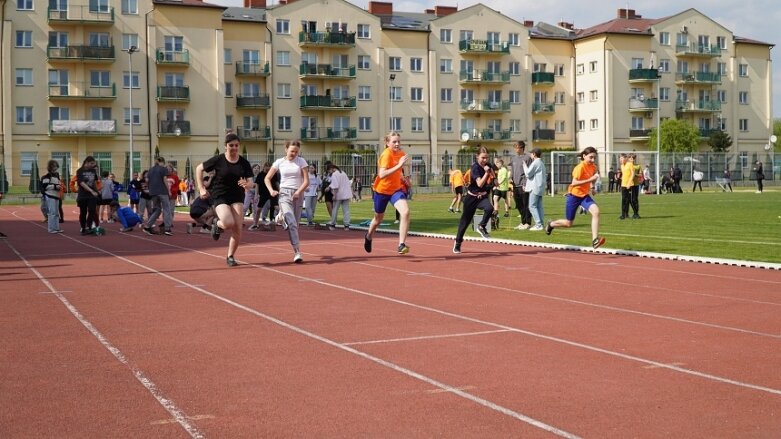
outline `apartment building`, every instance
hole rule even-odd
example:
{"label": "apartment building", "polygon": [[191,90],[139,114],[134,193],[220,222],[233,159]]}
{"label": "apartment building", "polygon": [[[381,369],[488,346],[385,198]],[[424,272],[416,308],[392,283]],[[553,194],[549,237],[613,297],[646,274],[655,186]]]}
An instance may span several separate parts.
{"label": "apartment building", "polygon": [[10,184],[25,184],[32,161],[52,158],[68,163],[72,173],[86,154],[96,156],[103,167],[122,175],[127,166],[132,135],[133,169],[145,168],[154,152],[171,157],[192,156],[196,162],[220,148],[226,130],[237,131],[250,156],[278,155],[286,139],[301,138],[305,154],[314,157],[345,149],[380,149],[385,132],[400,130],[404,146],[418,163],[477,143],[506,154],[517,139],[545,148],[577,148],[593,145],[602,151],[648,150],[648,131],[662,119],[674,117],[689,121],[702,131],[702,149],[710,129],[728,130],[739,150],[762,150],[772,127],[770,44],[739,37],[694,9],[661,19],[645,19],[631,10],[620,9],[616,19],[582,30],[570,23],[520,23],[480,3],[462,10],[440,6],[421,12],[394,12],[392,2],[370,2],[366,11],[344,0],[288,0],[269,8],[263,0],[246,0],[243,8],[228,8],[192,0],[103,0],[44,3],[40,0],[2,2],[0,148]]}

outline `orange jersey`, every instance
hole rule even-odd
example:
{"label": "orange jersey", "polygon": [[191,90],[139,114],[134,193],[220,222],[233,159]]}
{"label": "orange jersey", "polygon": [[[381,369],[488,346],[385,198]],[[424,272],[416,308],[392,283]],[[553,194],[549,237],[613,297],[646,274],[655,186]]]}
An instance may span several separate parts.
{"label": "orange jersey", "polygon": [[[403,170],[399,169],[398,170],[389,175],[384,178],[377,178],[373,185],[373,190],[378,193],[386,195],[391,195],[398,191],[403,189],[403,185],[401,179]],[[388,147],[383,152],[378,163],[378,171],[380,168],[389,169],[395,167],[406,153],[400,150],[396,151],[392,148]]]}
{"label": "orange jersey", "polygon": [[464,186],[464,177],[460,170],[454,170],[452,174],[450,176],[450,184],[452,188],[455,188],[459,187]]}
{"label": "orange jersey", "polygon": [[[573,180],[586,180],[588,179],[597,173],[597,168],[595,164],[582,161],[573,169],[572,174]],[[584,197],[590,194],[591,182],[569,187],[569,193],[578,197]]]}

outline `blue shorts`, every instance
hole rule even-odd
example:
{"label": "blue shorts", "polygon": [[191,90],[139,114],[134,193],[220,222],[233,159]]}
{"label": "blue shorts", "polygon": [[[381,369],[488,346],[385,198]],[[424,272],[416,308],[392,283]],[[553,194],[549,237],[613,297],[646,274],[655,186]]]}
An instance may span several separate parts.
{"label": "blue shorts", "polygon": [[390,202],[393,206],[399,200],[407,198],[406,194],[401,190],[400,190],[391,195],[388,195],[375,192],[373,193],[374,211],[376,213],[385,213],[387,205]]}
{"label": "blue shorts", "polygon": [[584,197],[578,197],[568,193],[566,196],[565,216],[567,220],[572,221],[575,219],[577,212],[578,207],[583,207],[587,211],[589,210],[590,206],[596,204],[589,194]]}

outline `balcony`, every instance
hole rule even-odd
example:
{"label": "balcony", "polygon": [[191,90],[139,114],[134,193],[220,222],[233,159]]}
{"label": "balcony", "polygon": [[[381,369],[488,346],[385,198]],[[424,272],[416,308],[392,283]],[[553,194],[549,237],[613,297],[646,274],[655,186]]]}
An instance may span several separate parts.
{"label": "balcony", "polygon": [[157,48],[155,58],[156,64],[160,65],[181,66],[190,66],[190,57],[189,50],[185,49],[180,51],[172,50],[168,50]]}
{"label": "balcony", "polygon": [[49,136],[112,136],[117,135],[116,120],[49,120]]}
{"label": "balcony", "polygon": [[459,53],[463,54],[486,55],[506,55],[510,53],[509,43],[507,41],[501,42],[490,42],[486,40],[479,40],[472,39],[468,40],[461,40],[459,43]]}
{"label": "balcony", "polygon": [[110,86],[101,87],[97,86],[93,86],[84,82],[73,82],[63,85],[49,85],[48,90],[48,98],[50,101],[62,99],[65,100],[111,100],[116,99],[116,86],[113,82]]}
{"label": "balcony", "polygon": [[710,100],[686,101],[676,100],[675,105],[676,111],[684,113],[688,112],[693,113],[704,113],[717,112],[721,111],[721,102]]}
{"label": "balcony", "polygon": [[301,140],[320,141],[332,141],[336,142],[343,141],[351,141],[357,139],[357,128],[338,128],[332,127],[324,128],[301,128],[300,135]]}
{"label": "balcony", "polygon": [[641,68],[634,69],[630,69],[629,74],[629,83],[633,83],[652,82],[659,80],[659,72],[657,69]]}
{"label": "balcony", "polygon": [[554,85],[555,81],[555,77],[554,73],[550,72],[533,72],[532,75],[532,85],[541,85],[550,86]]}
{"label": "balcony", "polygon": [[242,109],[266,109],[270,108],[270,99],[268,93],[263,95],[254,96],[250,96],[236,95],[236,107]]}
{"label": "balcony", "polygon": [[157,86],[157,91],[156,100],[159,102],[189,102],[190,100],[189,86]]}
{"label": "balcony", "polygon": [[721,49],[717,47],[700,45],[696,43],[691,43],[684,45],[676,45],[676,55],[681,56],[702,57],[706,57],[710,58],[715,57],[721,57]]}
{"label": "balcony", "polygon": [[335,67],[329,64],[317,64],[301,63],[299,67],[299,77],[304,78],[315,78],[338,79],[356,79],[356,69],[355,65],[351,65],[348,67]]}
{"label": "balcony", "polygon": [[716,132],[722,131],[716,128],[699,128],[699,134],[701,138],[709,138]]}
{"label": "balcony", "polygon": [[[509,141],[512,136],[511,130],[477,129],[470,130],[465,130],[461,131],[461,140],[467,143],[480,143],[485,142],[485,143]],[[464,134],[468,134],[468,139],[464,140]]]}
{"label": "balcony", "polygon": [[630,141],[639,141],[648,140],[650,135],[651,129],[630,129],[629,133]]}
{"label": "balcony", "polygon": [[50,6],[47,11],[47,17],[49,25],[80,25],[103,26],[110,26],[114,24],[114,7],[109,7],[108,11],[97,11],[92,9],[88,6],[67,6],[67,10],[53,10]]}
{"label": "balcony", "polygon": [[676,77],[675,81],[677,85],[684,84],[698,84],[717,85],[722,83],[721,78],[721,74],[709,72],[694,72],[690,73],[676,73]]}
{"label": "balcony", "polygon": [[629,112],[645,112],[654,110],[658,109],[658,98],[632,97],[629,100]]}
{"label": "balcony", "polygon": [[555,129],[534,129],[532,133],[532,137],[533,141],[538,141],[542,142],[553,141],[555,140]]}
{"label": "balcony", "polygon": [[470,71],[461,71],[459,75],[459,82],[462,84],[485,84],[489,85],[506,84],[510,84],[510,72],[508,71],[496,73],[478,70],[472,70]]}
{"label": "balcony", "polygon": [[180,120],[161,120],[159,123],[158,137],[178,137],[182,136],[189,137],[192,133],[190,123],[190,121]]}
{"label": "balcony", "polygon": [[555,103],[534,103],[532,107],[532,112],[535,114],[551,114],[555,113]]}
{"label": "balcony", "polygon": [[301,31],[299,34],[299,47],[343,47],[350,48],[355,46],[355,32],[332,32],[328,31],[324,32],[307,32]]}
{"label": "balcony", "polygon": [[356,97],[336,98],[329,96],[309,95],[309,96],[300,96],[300,108],[303,109],[338,110],[356,110]]}
{"label": "balcony", "polygon": [[247,76],[266,77],[270,75],[270,66],[268,61],[264,64],[243,62],[238,60],[235,64],[236,69],[235,74],[237,76]]}
{"label": "balcony", "polygon": [[266,141],[271,139],[271,129],[269,126],[263,127],[249,127],[239,126],[236,128],[236,132],[239,136],[242,142],[249,141]]}
{"label": "balcony", "polygon": [[510,100],[502,101],[491,101],[484,99],[485,100],[466,101],[462,101],[460,105],[460,111],[463,113],[502,113],[510,111]]}
{"label": "balcony", "polygon": [[73,46],[57,47],[47,46],[47,61],[76,62],[104,62],[109,63],[115,61],[115,50],[114,46],[100,46],[74,45]]}

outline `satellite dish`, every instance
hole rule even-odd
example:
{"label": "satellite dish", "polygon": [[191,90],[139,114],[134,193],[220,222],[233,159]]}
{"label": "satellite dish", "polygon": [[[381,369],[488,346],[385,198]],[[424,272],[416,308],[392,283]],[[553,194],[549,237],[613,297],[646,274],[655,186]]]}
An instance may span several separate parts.
{"label": "satellite dish", "polygon": [[470,138],[470,136],[468,132],[463,132],[461,135],[461,139],[463,142],[467,142]]}
{"label": "satellite dish", "polygon": [[777,141],[777,136],[775,135],[771,135],[769,139],[771,143],[776,143]]}

